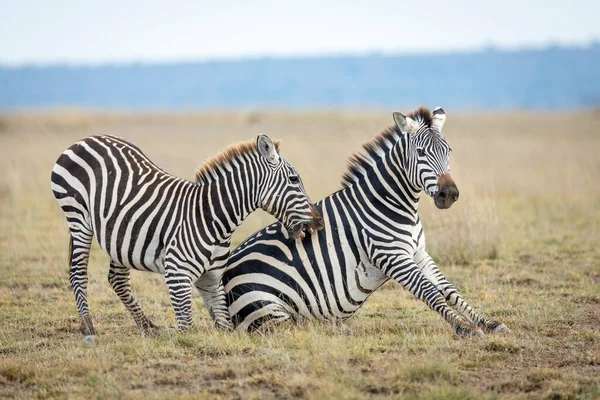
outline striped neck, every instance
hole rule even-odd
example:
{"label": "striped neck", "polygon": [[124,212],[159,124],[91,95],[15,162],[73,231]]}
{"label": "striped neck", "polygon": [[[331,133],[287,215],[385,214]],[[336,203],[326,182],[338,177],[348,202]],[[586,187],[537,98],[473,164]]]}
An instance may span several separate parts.
{"label": "striped neck", "polygon": [[411,185],[404,164],[404,154],[407,144],[407,135],[402,135],[393,146],[388,149],[365,170],[363,174],[355,178],[353,182],[347,184],[343,190],[350,189],[362,194],[363,198],[371,204],[378,211],[387,214],[399,214],[410,217],[415,220],[420,198],[421,190]]}
{"label": "striped neck", "polygon": [[200,207],[195,207],[193,214],[198,226],[202,226],[215,241],[228,241],[236,229],[249,215],[260,206],[259,195],[259,189],[264,173],[264,165],[257,152],[238,156],[220,168],[212,171],[210,180],[195,184],[196,202]]}

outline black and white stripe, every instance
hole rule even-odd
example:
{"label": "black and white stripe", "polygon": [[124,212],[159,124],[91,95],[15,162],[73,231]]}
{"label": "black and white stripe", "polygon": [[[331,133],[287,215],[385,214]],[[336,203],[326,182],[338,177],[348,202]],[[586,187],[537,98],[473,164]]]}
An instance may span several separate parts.
{"label": "black and white stripe", "polygon": [[199,290],[208,309],[218,327],[232,328],[225,302],[221,277],[228,256],[232,233],[253,210],[260,207],[272,214],[297,236],[304,235],[305,227],[310,231],[320,228],[320,217],[307,195],[295,169],[279,155],[278,144],[260,134],[256,140],[237,144],[205,163],[196,175],[196,183],[172,176],[157,166],[137,147],[120,138],[112,136],[94,136],[75,143],[60,155],[53,169],[51,179],[53,193],[65,214],[70,232],[70,282],[74,291],[84,334],[95,334],[87,302],[87,263],[93,236],[111,259],[108,280],[143,332],[155,327],[130,293],[130,268],[164,274],[180,330],[192,324],[191,309],[192,285]]}
{"label": "black and white stripe", "polygon": [[[407,116],[394,112],[395,125],[384,131],[371,142],[364,145],[364,152],[352,156],[348,171],[343,179],[343,188],[316,204],[324,220],[324,229],[298,241],[290,238],[280,224],[275,223],[254,234],[232,252],[223,279],[230,314],[234,325],[240,329],[254,330],[280,321],[313,318],[339,323],[354,314],[374,291],[391,277],[437,312],[461,334],[483,334],[478,327],[499,331],[507,330],[505,325],[482,317],[464,300],[454,286],[447,281],[425,250],[425,237],[417,210],[421,190],[433,197],[438,208],[448,208],[458,197],[458,191],[449,174],[449,146],[441,132],[446,115],[440,107],[432,112],[422,107]],[[451,307],[455,308],[465,319],[455,314]]]}

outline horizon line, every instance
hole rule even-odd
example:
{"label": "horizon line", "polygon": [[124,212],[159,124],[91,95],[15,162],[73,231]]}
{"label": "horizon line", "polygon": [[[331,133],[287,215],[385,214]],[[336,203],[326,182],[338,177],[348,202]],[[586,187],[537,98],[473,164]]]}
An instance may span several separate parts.
{"label": "horizon line", "polygon": [[593,38],[585,42],[567,43],[550,40],[543,44],[538,43],[513,46],[506,46],[498,45],[492,42],[478,46],[448,49],[429,49],[421,51],[415,50],[387,50],[375,49],[364,51],[338,51],[287,53],[268,54],[219,56],[184,56],[177,58],[143,58],[103,60],[63,60],[41,61],[9,61],[0,59],[0,69],[45,68],[59,67],[84,68],[105,67],[109,66],[118,67],[138,65],[162,65],[227,63],[267,60],[290,60],[313,59],[381,57],[404,57],[437,56],[459,55],[493,53],[517,53],[527,51],[540,51],[556,49],[569,50],[591,50],[600,47],[600,39]]}

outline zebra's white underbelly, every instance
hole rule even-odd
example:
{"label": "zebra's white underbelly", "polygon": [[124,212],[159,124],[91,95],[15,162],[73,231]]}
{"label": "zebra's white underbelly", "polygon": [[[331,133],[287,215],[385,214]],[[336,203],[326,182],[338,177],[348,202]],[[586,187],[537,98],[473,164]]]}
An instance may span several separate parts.
{"label": "zebra's white underbelly", "polygon": [[363,301],[375,290],[389,278],[379,269],[373,266],[367,259],[359,263],[355,268],[355,275],[356,279],[352,282],[353,284],[349,286],[349,290],[356,300]]}

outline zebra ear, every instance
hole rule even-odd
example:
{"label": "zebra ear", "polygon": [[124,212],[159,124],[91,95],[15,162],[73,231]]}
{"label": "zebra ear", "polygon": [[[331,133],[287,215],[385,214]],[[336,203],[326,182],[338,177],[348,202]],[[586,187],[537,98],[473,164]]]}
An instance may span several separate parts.
{"label": "zebra ear", "polygon": [[446,115],[444,111],[441,107],[438,107],[434,109],[432,113],[433,117],[432,126],[436,127],[440,132],[442,132],[441,131],[446,120]]}
{"label": "zebra ear", "polygon": [[260,155],[266,159],[269,163],[274,164],[278,163],[280,157],[277,150],[276,146],[273,142],[268,136],[263,134],[259,134],[257,138],[257,146]]}
{"label": "zebra ear", "polygon": [[415,133],[418,129],[418,123],[411,118],[406,116],[399,112],[393,111],[393,117],[395,122],[397,126],[402,132],[407,134],[411,134]]}

